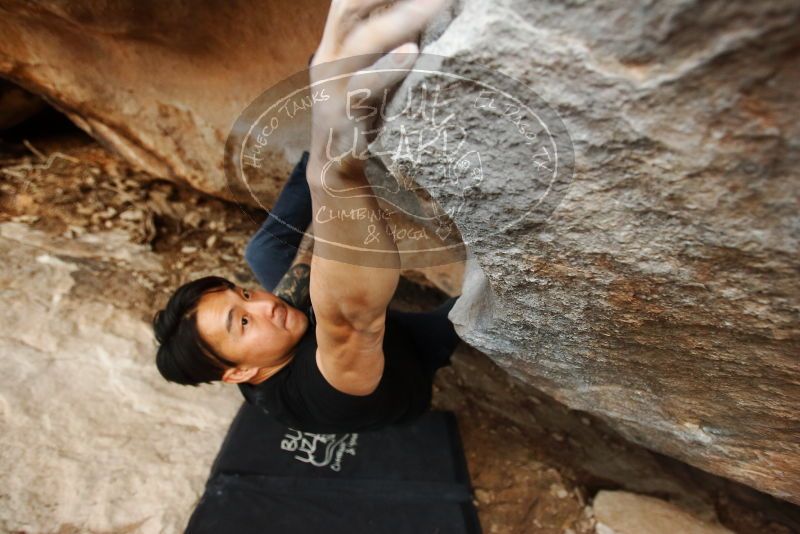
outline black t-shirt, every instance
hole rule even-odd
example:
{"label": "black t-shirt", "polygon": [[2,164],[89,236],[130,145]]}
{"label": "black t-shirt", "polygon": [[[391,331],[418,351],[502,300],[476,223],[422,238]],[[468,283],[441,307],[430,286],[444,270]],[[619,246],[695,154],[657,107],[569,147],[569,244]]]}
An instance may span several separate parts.
{"label": "black t-shirt", "polygon": [[302,431],[321,433],[354,432],[375,429],[385,425],[410,421],[430,407],[432,392],[432,376],[424,370],[418,351],[405,327],[393,318],[393,310],[387,310],[383,348],[385,360],[382,378],[376,390],[367,396],[350,395],[337,390],[327,382],[316,364],[316,323],[312,309],[310,305],[306,311],[309,318],[308,328],[299,342],[293,360],[275,374],[260,384],[238,384],[247,402],[262,408],[286,425]]}

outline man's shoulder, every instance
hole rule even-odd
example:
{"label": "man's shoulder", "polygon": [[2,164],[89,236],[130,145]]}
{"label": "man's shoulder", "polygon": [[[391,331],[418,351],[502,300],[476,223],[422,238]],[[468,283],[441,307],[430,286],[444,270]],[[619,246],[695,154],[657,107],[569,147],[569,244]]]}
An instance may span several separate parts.
{"label": "man's shoulder", "polygon": [[[298,343],[295,355],[282,367],[276,372],[264,380],[256,384],[246,382],[237,384],[244,397],[249,401],[252,399],[257,402],[263,402],[268,393],[274,390],[286,382],[291,382],[296,379],[301,380],[304,373],[304,368],[309,362],[308,354],[314,354],[316,351],[316,343],[312,325],[308,329],[304,334]],[[313,355],[310,360],[316,363]]]}

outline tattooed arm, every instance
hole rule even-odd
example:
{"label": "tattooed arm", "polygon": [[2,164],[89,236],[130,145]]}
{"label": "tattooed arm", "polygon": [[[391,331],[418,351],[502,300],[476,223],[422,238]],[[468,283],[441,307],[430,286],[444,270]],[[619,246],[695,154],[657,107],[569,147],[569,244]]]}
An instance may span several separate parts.
{"label": "tattooed arm", "polygon": [[292,266],[287,272],[276,287],[273,293],[277,296],[288,302],[293,306],[297,308],[302,308],[307,307],[310,302],[309,296],[310,264],[299,263]]}

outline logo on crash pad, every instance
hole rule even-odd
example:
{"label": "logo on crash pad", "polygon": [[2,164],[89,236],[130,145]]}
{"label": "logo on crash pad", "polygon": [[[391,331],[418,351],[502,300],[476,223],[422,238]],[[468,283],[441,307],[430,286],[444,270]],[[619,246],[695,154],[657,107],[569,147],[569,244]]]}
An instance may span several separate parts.
{"label": "logo on crash pad", "polygon": [[294,458],[302,462],[310,464],[316,467],[327,467],[336,472],[340,471],[343,458],[347,454],[355,457],[358,433],[336,434],[319,434],[304,432],[290,428],[281,441],[281,449],[290,452],[296,452]]}

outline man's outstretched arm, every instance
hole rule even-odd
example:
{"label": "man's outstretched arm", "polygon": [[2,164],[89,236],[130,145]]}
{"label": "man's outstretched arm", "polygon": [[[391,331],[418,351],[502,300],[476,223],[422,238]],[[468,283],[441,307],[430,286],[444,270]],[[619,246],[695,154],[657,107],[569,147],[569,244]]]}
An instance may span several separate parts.
{"label": "man's outstretched arm", "polygon": [[384,357],[382,348],[387,307],[398,284],[400,264],[398,252],[386,219],[364,174],[364,155],[375,114],[368,111],[383,98],[385,93],[406,76],[417,56],[416,38],[447,0],[408,0],[391,4],[373,0],[341,0],[332,2],[322,40],[312,60],[310,75],[312,85],[324,89],[328,98],[312,107],[312,142],[307,177],[311,193],[315,242],[312,261],[310,291],[317,321],[317,364],[324,377],[335,389],[355,395],[367,395],[377,388],[383,373]]}

